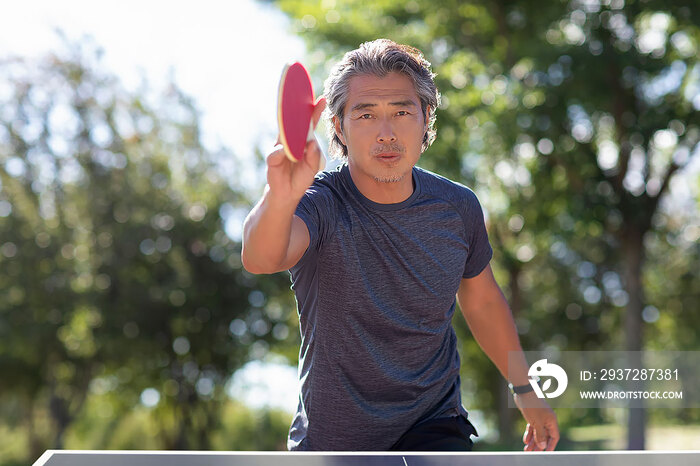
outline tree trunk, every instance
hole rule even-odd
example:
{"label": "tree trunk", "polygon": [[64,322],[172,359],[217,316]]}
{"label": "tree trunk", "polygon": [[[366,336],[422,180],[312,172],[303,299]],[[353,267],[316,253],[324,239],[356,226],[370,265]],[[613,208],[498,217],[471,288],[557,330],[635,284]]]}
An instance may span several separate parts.
{"label": "tree trunk", "polygon": [[[510,445],[515,445],[518,437],[516,430],[516,420],[514,416],[515,410],[508,405],[512,399],[512,395],[508,389],[501,387],[498,391],[498,427],[500,440],[503,444]],[[514,263],[508,264],[510,300],[510,308],[514,317],[520,313],[522,306],[522,298],[518,282],[520,272],[520,268]]]}
{"label": "tree trunk", "polygon": [[57,449],[64,449],[64,435],[68,427],[72,421],[72,417],[69,412],[68,402],[54,393],[52,393],[49,404],[50,411],[55,427],[55,433],[52,448]]}
{"label": "tree trunk", "polygon": [[517,436],[515,432],[515,421],[513,415],[514,409],[509,406],[509,402],[512,398],[509,388],[503,387],[502,380],[499,373],[499,382],[500,388],[498,391],[498,421],[499,439],[502,444],[507,446],[516,445]]}
{"label": "tree trunk", "polygon": [[[642,313],[644,305],[644,293],[642,279],[642,271],[644,259],[643,230],[635,228],[629,228],[622,239],[625,261],[625,277],[626,287],[629,299],[626,307],[624,325],[626,344],[626,351],[635,352],[630,361],[631,367],[641,367],[641,360],[640,353],[643,347],[642,322]],[[628,420],[627,443],[628,450],[645,450],[645,428],[646,420],[644,402],[640,399],[637,404],[630,404]],[[640,386],[633,389],[641,389]]]}
{"label": "tree trunk", "polygon": [[27,403],[26,408],[26,417],[25,422],[26,422],[29,446],[28,459],[33,462],[37,460],[43,453],[46,449],[46,445],[42,438],[38,435],[36,429],[34,400],[30,398]]}

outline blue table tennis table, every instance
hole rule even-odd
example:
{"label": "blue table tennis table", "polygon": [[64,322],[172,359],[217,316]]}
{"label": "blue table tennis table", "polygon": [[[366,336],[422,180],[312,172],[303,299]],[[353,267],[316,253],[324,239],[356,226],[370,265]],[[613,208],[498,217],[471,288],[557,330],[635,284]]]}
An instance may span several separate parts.
{"label": "blue table tennis table", "polygon": [[287,452],[228,452],[196,451],[96,451],[48,450],[35,462],[33,466],[462,466],[552,466],[556,465],[573,466],[700,466],[700,451],[631,451],[563,452],[477,452],[455,454],[451,453],[313,453]]}

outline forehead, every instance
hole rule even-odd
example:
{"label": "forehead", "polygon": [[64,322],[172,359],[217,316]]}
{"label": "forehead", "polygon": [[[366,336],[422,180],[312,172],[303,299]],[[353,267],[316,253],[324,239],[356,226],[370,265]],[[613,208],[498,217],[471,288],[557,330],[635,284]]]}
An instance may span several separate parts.
{"label": "forehead", "polygon": [[405,74],[396,72],[392,72],[383,77],[379,77],[371,74],[365,74],[352,77],[349,82],[349,90],[347,106],[349,108],[358,103],[400,99],[404,100],[409,99],[414,100],[417,104],[419,99],[412,80]]}

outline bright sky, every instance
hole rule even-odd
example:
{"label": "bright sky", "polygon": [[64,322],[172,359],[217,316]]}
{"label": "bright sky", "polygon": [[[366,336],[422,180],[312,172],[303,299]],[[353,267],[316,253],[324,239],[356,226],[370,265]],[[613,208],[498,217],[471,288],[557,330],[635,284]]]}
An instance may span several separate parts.
{"label": "bright sky", "polygon": [[197,2],[178,0],[108,0],[96,2],[89,0],[29,0],[8,3],[0,16],[0,55],[38,56],[56,48],[59,40],[54,30],[59,27],[71,40],[91,35],[105,51],[104,62],[131,90],[137,87],[143,73],[154,88],[159,89],[167,80],[172,69],[176,84],[195,98],[202,110],[206,145],[216,147],[218,141],[231,148],[239,156],[245,157],[257,143],[272,147],[276,134],[276,98],[278,80],[285,63],[305,59],[305,47],[300,39],[288,33],[289,20],[277,10],[254,0],[235,0],[231,1],[201,0]]}
{"label": "bright sky", "polygon": [[[155,90],[162,89],[172,74],[176,83],[197,102],[201,110],[205,144],[212,150],[222,144],[232,149],[238,160],[249,158],[256,144],[271,148],[276,138],[276,105],[278,81],[285,63],[305,59],[305,47],[300,39],[288,33],[289,21],[281,12],[252,0],[217,1],[213,0],[186,1],[180,0],[61,0],[30,0],[6,3],[0,15],[0,58],[11,56],[37,57],[56,49],[59,42],[55,29],[60,29],[73,41],[89,35],[104,49],[103,63],[130,89],[137,89],[143,75]],[[230,393],[254,406],[269,404],[294,412],[297,401],[296,369],[277,364],[265,365],[252,363],[232,383]],[[247,171],[251,168],[239,162],[237,169]]]}

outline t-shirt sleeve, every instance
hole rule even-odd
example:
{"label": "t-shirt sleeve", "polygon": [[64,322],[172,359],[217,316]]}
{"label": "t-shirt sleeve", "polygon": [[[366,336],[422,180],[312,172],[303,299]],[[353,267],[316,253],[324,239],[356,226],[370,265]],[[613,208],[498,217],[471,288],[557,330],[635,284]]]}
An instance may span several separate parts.
{"label": "t-shirt sleeve", "polygon": [[484,270],[491,260],[493,253],[489,240],[485,224],[483,210],[475,194],[470,190],[466,200],[464,220],[468,245],[468,252],[463,275],[463,278],[472,278],[478,275]]}
{"label": "t-shirt sleeve", "polygon": [[296,268],[316,257],[320,249],[328,236],[330,230],[330,226],[334,213],[332,206],[332,197],[330,194],[329,189],[316,180],[312,186],[308,188],[297,207],[295,213],[306,225],[309,232],[310,242],[308,247],[304,254],[298,262],[292,269]]}

